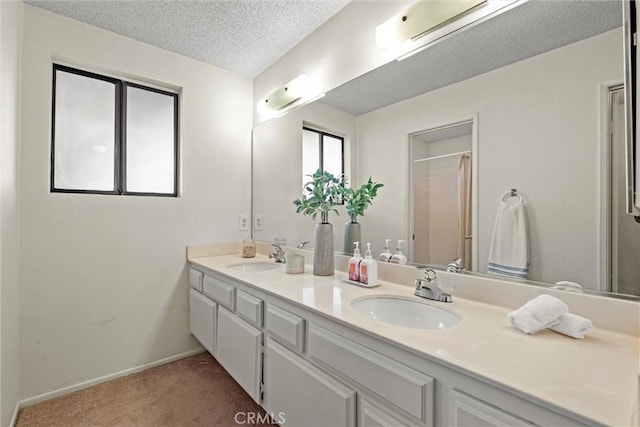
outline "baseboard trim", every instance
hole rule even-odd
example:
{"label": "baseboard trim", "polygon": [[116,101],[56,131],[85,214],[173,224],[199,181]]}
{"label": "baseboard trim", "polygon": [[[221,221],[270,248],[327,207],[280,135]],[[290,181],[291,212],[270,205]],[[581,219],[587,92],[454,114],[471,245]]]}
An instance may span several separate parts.
{"label": "baseboard trim", "polygon": [[[83,389],[108,381],[139,372],[158,366],[188,357],[204,352],[205,350],[200,348],[175,355],[142,365],[90,380],[49,392],[24,399],[19,402],[19,407],[22,408],[47,400],[58,397]],[[15,415],[17,416],[17,410]]]}
{"label": "baseboard trim", "polygon": [[16,423],[20,407],[20,402],[19,400],[16,404],[13,414],[13,415],[10,422],[9,427],[14,427]]}

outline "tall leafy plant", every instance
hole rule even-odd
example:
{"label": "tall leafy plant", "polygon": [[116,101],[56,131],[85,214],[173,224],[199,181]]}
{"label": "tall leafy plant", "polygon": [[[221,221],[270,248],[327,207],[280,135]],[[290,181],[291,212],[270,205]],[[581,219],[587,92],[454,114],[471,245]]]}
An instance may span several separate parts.
{"label": "tall leafy plant", "polygon": [[382,183],[374,182],[370,176],[368,181],[359,188],[358,189],[348,188],[344,188],[343,193],[345,206],[347,211],[350,216],[363,216],[367,207],[371,205],[373,200],[377,195],[379,189],[384,186]]}
{"label": "tall leafy plant", "polygon": [[302,197],[293,201],[296,208],[296,213],[301,213],[305,215],[309,215],[315,220],[319,212],[321,214],[323,224],[328,221],[328,213],[332,211],[339,214],[335,206],[341,204],[344,190],[345,179],[342,176],[338,177],[328,172],[318,169],[314,174],[308,175],[311,179],[304,186]]}

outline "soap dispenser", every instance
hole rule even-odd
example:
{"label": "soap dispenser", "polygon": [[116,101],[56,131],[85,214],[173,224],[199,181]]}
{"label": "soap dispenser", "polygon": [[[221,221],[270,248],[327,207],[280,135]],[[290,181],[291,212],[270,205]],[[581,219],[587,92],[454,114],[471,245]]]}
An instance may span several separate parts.
{"label": "soap dispenser", "polygon": [[382,254],[381,252],[378,259],[381,261],[385,262],[389,262],[392,256],[392,254],[390,250],[390,245],[391,239],[385,239],[385,244],[383,250]]}
{"label": "soap dispenser", "polygon": [[349,280],[357,282],[359,281],[360,273],[360,266],[362,259],[361,254],[360,256],[359,242],[354,242],[355,247],[354,251],[354,255],[349,259],[349,264],[348,275]]}
{"label": "soap dispenser", "polygon": [[372,257],[370,247],[370,243],[367,243],[367,249],[364,260],[361,261],[360,266],[360,283],[364,286],[376,286],[378,281],[377,268],[377,263]]}
{"label": "soap dispenser", "polygon": [[391,263],[400,264],[406,264],[407,259],[403,252],[403,247],[402,247],[405,242],[404,240],[398,240],[398,246],[397,246],[395,254],[394,253],[390,260]]}

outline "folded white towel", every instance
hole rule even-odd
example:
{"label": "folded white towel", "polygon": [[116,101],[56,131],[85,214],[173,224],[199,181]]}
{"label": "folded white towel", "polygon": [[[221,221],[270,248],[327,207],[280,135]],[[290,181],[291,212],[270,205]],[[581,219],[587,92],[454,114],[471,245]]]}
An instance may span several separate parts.
{"label": "folded white towel", "polygon": [[561,281],[554,284],[556,285],[551,286],[552,289],[555,289],[568,291],[582,293],[583,291],[583,287],[577,283],[568,281]]}
{"label": "folded white towel", "polygon": [[561,316],[568,312],[568,308],[566,304],[560,300],[552,296],[546,294],[542,294],[528,302],[516,310],[508,314],[508,319],[513,326],[526,333],[530,334],[534,334],[545,328],[558,324]]}
{"label": "folded white towel", "polygon": [[524,204],[519,201],[503,202],[499,206],[494,225],[489,251],[487,273],[507,277],[524,279],[528,278],[529,258],[529,250],[527,216]]}
{"label": "folded white towel", "polygon": [[560,317],[559,323],[550,327],[549,329],[574,338],[583,339],[586,334],[593,328],[592,320],[571,313],[567,313]]}

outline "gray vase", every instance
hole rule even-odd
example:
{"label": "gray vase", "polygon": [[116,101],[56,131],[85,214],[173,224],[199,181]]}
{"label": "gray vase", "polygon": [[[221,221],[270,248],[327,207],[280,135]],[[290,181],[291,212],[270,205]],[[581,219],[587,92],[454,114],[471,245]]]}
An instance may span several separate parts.
{"label": "gray vase", "polygon": [[334,255],[333,228],[332,224],[328,223],[328,212],[322,212],[322,222],[316,225],[315,244],[313,274],[320,276],[329,276],[334,275]]}
{"label": "gray vase", "polygon": [[353,213],[350,217],[350,222],[345,223],[344,243],[344,247],[343,249],[344,253],[353,255],[354,251],[354,242],[360,242],[360,249],[364,246],[361,240],[361,227],[357,220],[357,216]]}

